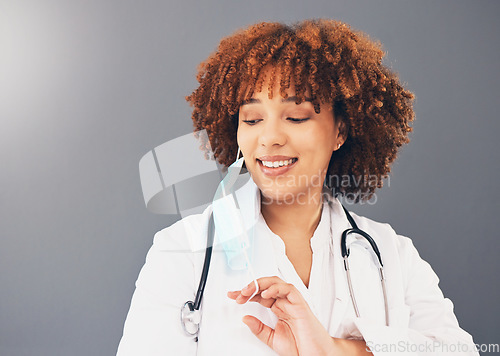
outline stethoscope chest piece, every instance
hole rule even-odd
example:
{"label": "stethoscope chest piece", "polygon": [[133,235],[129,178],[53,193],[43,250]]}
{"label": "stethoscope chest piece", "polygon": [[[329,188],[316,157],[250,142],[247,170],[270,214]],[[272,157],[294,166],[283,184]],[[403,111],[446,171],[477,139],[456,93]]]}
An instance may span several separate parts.
{"label": "stethoscope chest piece", "polygon": [[186,333],[193,336],[197,335],[199,330],[199,326],[201,319],[200,311],[194,309],[194,303],[191,301],[187,301],[182,308],[180,317],[183,328]]}

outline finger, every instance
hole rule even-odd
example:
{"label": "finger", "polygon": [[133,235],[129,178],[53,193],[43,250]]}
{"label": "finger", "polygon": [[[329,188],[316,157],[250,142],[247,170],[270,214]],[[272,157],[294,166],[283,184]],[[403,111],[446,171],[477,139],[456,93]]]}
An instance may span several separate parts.
{"label": "finger", "polygon": [[290,303],[295,304],[301,304],[304,300],[302,296],[298,290],[291,284],[286,284],[283,283],[279,284],[274,284],[265,290],[261,291],[261,298],[268,299],[272,298],[277,299],[287,299]]}
{"label": "finger", "polygon": [[[273,277],[262,277],[256,280],[257,282],[257,286],[259,290],[263,290],[269,288],[272,284],[281,283],[287,283],[283,281],[283,280],[276,276],[271,276]],[[248,296],[249,296],[253,293],[254,293],[256,288],[255,281],[252,281],[246,286],[241,290],[243,295]]]}
{"label": "finger", "polygon": [[[286,298],[294,293],[299,294],[299,298],[301,298],[300,292],[297,291],[293,285],[276,284],[273,285],[265,291],[262,291],[253,297],[247,300],[246,297],[237,297],[237,302],[243,303],[247,301],[256,302],[267,308],[272,308],[278,301],[287,304],[291,305],[295,305]],[[292,298],[293,301],[298,298]],[[298,303],[299,306],[303,303]]]}
{"label": "finger", "polygon": [[242,291],[228,291],[227,294],[227,296],[231,299],[235,300],[238,304],[243,304],[250,300],[251,301],[256,301],[256,298],[260,298],[260,294],[258,294],[255,296],[251,298],[242,295],[241,292]]}
{"label": "finger", "polygon": [[250,330],[258,339],[272,348],[273,344],[274,334],[274,330],[260,321],[261,320],[249,315],[243,317],[242,321],[248,326]]}
{"label": "finger", "polygon": [[258,284],[256,280],[254,280],[254,281],[245,287],[240,291],[240,295],[236,298],[236,302],[240,304],[244,304],[245,303],[249,300],[253,298],[260,293],[260,290]]}
{"label": "finger", "polygon": [[[236,302],[240,304],[245,304],[248,300],[260,302],[260,300],[254,298],[261,293],[259,292],[270,287],[271,285],[278,284],[288,284],[280,278],[276,276],[270,277],[262,277],[258,279],[253,281],[245,287],[240,291],[241,295],[236,297]],[[270,304],[267,302],[265,302],[264,306],[269,307]],[[299,298],[296,302],[300,302]]]}
{"label": "finger", "polygon": [[269,299],[262,298],[262,297],[260,293],[253,297],[254,298],[249,299],[250,302],[254,302],[258,303],[267,308],[271,308],[276,301],[276,299],[268,298]]}
{"label": "finger", "polygon": [[244,296],[241,291],[227,291],[227,296],[231,299],[235,300],[238,304],[243,304],[247,302],[248,301],[256,301],[260,300],[260,293],[253,293],[256,294],[252,297],[253,296]]}
{"label": "finger", "polygon": [[227,294],[228,297],[234,300],[240,295],[240,291],[228,291]]}
{"label": "finger", "polygon": [[258,279],[257,280],[259,288],[261,291],[269,288],[271,285],[276,284],[285,284],[287,283],[280,278],[276,276],[272,276],[270,277],[262,277]]}
{"label": "finger", "polygon": [[254,279],[253,284],[255,288],[255,291],[250,295],[249,299],[251,299],[259,293],[260,293],[260,290],[257,280],[255,280]]}
{"label": "finger", "polygon": [[[252,298],[256,295],[261,291],[268,288],[272,285],[278,283],[285,283],[283,280],[276,276],[270,277],[262,277],[258,279],[253,281],[241,290],[242,297],[240,299],[242,303],[246,302],[247,300]],[[245,299],[247,296],[250,298]]]}
{"label": "finger", "polygon": [[249,297],[257,291],[263,289],[259,286],[258,281],[257,279],[257,284],[255,280],[254,280],[251,282],[241,290],[241,294],[244,296]]}

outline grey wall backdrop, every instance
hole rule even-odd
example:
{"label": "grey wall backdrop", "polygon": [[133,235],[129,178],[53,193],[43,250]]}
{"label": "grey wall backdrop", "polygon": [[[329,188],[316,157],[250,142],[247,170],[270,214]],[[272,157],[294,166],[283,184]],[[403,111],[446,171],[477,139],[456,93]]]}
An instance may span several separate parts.
{"label": "grey wall backdrop", "polygon": [[183,99],[195,88],[196,65],[212,52],[220,39],[238,28],[260,21],[292,21],[319,16],[342,20],[380,40],[389,54],[386,60],[417,96],[413,138],[393,167],[389,185],[379,192],[375,206],[363,205],[352,209],[379,221],[390,222],[397,232],[411,237],[424,259],[428,260],[441,278],[441,288],[454,302],[459,323],[474,336],[476,343],[499,343],[500,273],[498,229],[499,122],[497,112],[499,97],[499,1],[298,1],[219,1],[47,0],[0,0],[0,354],[5,356],[36,355],[115,355],[136,279],[156,231],[173,223],[176,217],[152,215],[144,207],[138,172],[138,160],[153,147],[191,131],[190,109]]}

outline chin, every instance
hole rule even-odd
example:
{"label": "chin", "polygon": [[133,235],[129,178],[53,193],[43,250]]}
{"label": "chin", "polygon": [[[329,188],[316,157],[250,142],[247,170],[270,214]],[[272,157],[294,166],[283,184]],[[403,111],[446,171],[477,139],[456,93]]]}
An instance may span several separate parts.
{"label": "chin", "polygon": [[297,198],[301,193],[295,189],[291,189],[290,187],[272,187],[266,186],[268,187],[259,186],[262,196],[271,203],[294,204],[297,200]]}

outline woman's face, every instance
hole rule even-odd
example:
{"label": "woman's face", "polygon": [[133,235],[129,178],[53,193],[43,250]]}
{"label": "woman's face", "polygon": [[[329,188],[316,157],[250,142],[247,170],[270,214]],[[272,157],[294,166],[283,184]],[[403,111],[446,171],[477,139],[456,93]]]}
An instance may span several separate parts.
{"label": "woman's face", "polygon": [[288,91],[289,98],[283,99],[279,93],[279,81],[274,86],[273,100],[268,98],[268,81],[265,81],[261,92],[254,94],[251,100],[241,105],[239,112],[239,123],[237,135],[237,140],[245,160],[245,164],[253,179],[262,192],[263,202],[308,203],[307,199],[316,193],[321,193],[324,180],[332,153],[344,140],[339,136],[338,123],[334,120],[332,107],[327,105],[321,105],[319,115],[314,112],[313,104],[309,101],[304,101],[300,105],[295,104],[294,89],[292,85]]}

